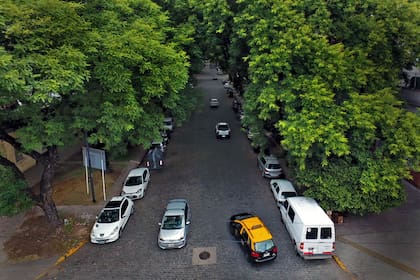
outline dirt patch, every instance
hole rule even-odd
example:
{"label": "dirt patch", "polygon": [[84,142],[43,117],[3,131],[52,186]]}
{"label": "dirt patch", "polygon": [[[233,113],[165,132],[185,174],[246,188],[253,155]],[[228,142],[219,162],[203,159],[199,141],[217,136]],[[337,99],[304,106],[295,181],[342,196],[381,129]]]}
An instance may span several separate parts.
{"label": "dirt patch", "polygon": [[[92,201],[92,193],[89,186],[87,188],[85,169],[81,168],[77,168],[68,173],[62,174],[59,178],[55,179],[53,186],[53,198],[57,206],[58,205],[95,205]],[[123,168],[123,166],[114,165],[112,173],[105,173],[103,177],[101,170],[93,170],[92,173],[95,197],[96,201],[103,201],[103,183],[105,183],[105,189],[106,199],[114,195],[112,188],[113,184],[119,176]]]}
{"label": "dirt patch", "polygon": [[88,238],[90,224],[80,220],[76,217],[68,216],[66,224],[55,230],[49,229],[47,222],[44,216],[29,216],[23,223],[15,234],[10,239],[4,243],[4,249],[11,263],[23,261],[35,260],[35,259],[51,257],[58,254],[62,254],[83,240]]}
{"label": "dirt patch", "polygon": [[[46,258],[63,254],[83,240],[88,239],[92,221],[88,221],[84,220],[80,217],[63,213],[59,213],[60,217],[65,222],[59,229],[50,229],[42,211],[36,207],[26,214],[24,221],[18,229],[3,245],[10,263],[33,260],[41,258]],[[97,205],[103,201],[103,181],[101,171],[94,170],[93,173],[95,195],[97,203],[92,202],[91,190],[87,195],[85,170],[79,166],[67,167],[68,172],[61,170],[54,179],[53,186],[53,198],[57,206],[64,205]],[[107,199],[115,194],[112,186],[121,173],[125,165],[121,164],[112,166],[112,173],[105,173],[105,187],[107,195]]]}

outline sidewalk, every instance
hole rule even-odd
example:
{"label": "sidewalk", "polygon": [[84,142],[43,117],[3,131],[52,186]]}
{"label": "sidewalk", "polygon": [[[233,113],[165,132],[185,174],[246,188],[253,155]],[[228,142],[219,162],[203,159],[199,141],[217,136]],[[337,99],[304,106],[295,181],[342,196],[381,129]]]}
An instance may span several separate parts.
{"label": "sidewalk", "polygon": [[[34,209],[11,217],[0,217],[0,244],[2,244],[0,252],[0,280],[20,279],[18,280],[34,279],[49,268],[54,266],[55,263],[60,256],[56,256],[51,258],[31,260],[14,263],[9,261],[3,247],[3,243],[9,239],[19,228],[24,221],[27,213],[41,211],[35,207]],[[77,205],[73,206],[57,206],[57,211],[74,214],[86,220],[92,221],[105,203],[104,201],[98,201],[96,205],[81,206]],[[119,194],[124,180],[130,169],[136,167],[143,158],[145,153],[143,149],[138,148],[130,154],[131,158],[139,160],[137,161],[132,160],[125,162],[125,167],[109,191],[109,197]],[[59,160],[58,169],[68,166],[71,168],[68,160],[80,153],[80,163],[81,161],[81,146],[75,146],[73,147],[59,150]],[[43,166],[37,165],[28,170],[24,175],[30,186],[34,186],[40,182]]]}

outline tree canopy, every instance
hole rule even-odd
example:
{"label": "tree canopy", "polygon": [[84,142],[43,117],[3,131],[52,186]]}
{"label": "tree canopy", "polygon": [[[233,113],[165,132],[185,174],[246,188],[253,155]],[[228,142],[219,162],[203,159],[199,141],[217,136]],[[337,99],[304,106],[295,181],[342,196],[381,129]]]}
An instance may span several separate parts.
{"label": "tree canopy", "polygon": [[[233,25],[228,27],[209,11],[206,20],[212,23],[208,30],[219,30],[229,42],[245,42],[247,46],[241,54],[236,54],[244,61],[242,73],[248,73],[248,81],[245,96],[245,125],[261,130],[264,125],[273,124],[282,139],[280,143],[287,152],[287,159],[294,172],[297,183],[307,189],[306,194],[317,199],[325,208],[362,214],[370,212],[378,212],[400,203],[404,198],[404,192],[400,179],[409,177],[409,170],[420,167],[420,138],[419,115],[405,110],[399,96],[398,81],[403,68],[414,63],[419,55],[419,6],[410,1],[331,1],[327,2],[311,1],[215,1],[219,8],[241,5],[224,13],[233,18]],[[229,47],[238,49],[234,43]]]}

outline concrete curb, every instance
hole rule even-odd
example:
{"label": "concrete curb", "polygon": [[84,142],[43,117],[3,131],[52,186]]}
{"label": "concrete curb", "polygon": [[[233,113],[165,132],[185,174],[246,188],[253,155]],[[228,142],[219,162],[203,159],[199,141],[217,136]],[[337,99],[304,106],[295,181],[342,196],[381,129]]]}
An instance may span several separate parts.
{"label": "concrete curb", "polygon": [[346,266],[337,255],[333,255],[332,257],[339,267],[345,272],[350,275],[350,276],[352,280],[356,280],[357,279],[353,274]]}
{"label": "concrete curb", "polygon": [[78,243],[75,247],[70,248],[64,255],[57,259],[57,260],[53,265],[43,272],[36,276],[35,280],[39,280],[48,275],[49,272],[56,267],[62,263],[68,258],[74,254],[84,246],[88,241],[89,240],[82,240],[82,241]]}

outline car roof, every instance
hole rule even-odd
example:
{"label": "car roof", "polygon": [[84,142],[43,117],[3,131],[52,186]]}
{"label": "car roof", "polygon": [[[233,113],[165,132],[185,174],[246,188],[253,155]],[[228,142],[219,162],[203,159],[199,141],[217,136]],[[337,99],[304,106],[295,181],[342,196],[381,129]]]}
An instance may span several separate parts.
{"label": "car roof", "polygon": [[166,210],[182,210],[182,211],[186,208],[187,202],[185,199],[171,199],[173,200],[169,200],[167,206],[166,205]]}
{"label": "car roof", "polygon": [[147,168],[137,168],[133,169],[129,172],[128,177],[141,176],[142,176],[144,172]]}
{"label": "car roof", "polygon": [[279,163],[279,162],[278,158],[272,155],[267,155],[269,156],[263,156],[266,161],[268,162],[275,163]]}
{"label": "car roof", "polygon": [[104,208],[119,208],[122,203],[122,202],[124,199],[124,197],[122,196],[114,196],[116,197],[112,197],[107,203]]}
{"label": "car roof", "polygon": [[334,225],[330,218],[329,218],[325,212],[318,204],[313,198],[307,197],[300,196],[296,197],[291,197],[287,198],[289,204],[293,207],[295,211],[299,216],[303,223],[307,225]]}
{"label": "car roof", "polygon": [[240,220],[243,224],[248,230],[254,242],[259,242],[267,240],[272,239],[272,236],[270,232],[259,217],[255,216],[253,216]]}
{"label": "car roof", "polygon": [[216,124],[219,125],[227,125],[228,127],[228,123],[224,122],[220,122]]}
{"label": "car roof", "polygon": [[275,184],[279,185],[282,190],[287,191],[292,191],[296,192],[296,191],[293,185],[290,181],[283,179],[272,179],[270,182],[270,184]]}
{"label": "car roof", "polygon": [[165,116],[164,121],[172,121],[172,117],[166,117]]}

